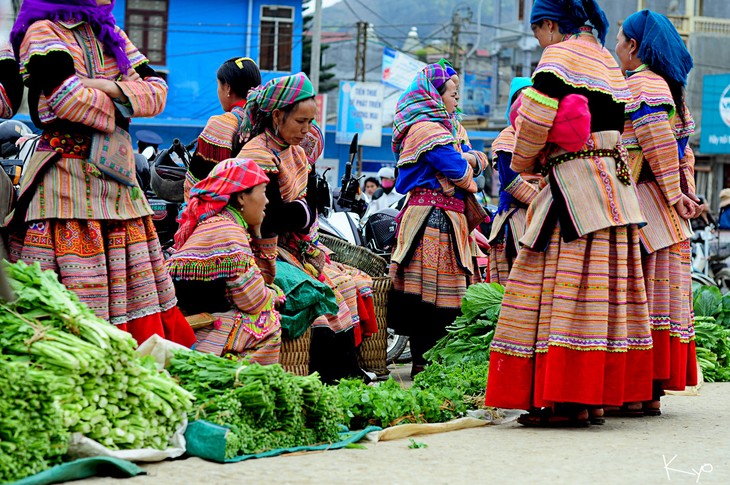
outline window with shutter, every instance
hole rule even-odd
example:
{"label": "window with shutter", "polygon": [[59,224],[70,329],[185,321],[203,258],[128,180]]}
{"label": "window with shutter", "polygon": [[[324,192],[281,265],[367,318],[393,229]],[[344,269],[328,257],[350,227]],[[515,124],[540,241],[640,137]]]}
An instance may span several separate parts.
{"label": "window with shutter", "polygon": [[127,0],[126,5],[125,31],[132,42],[154,65],[166,65],[166,47],[168,23],[169,0]]}
{"label": "window with shutter", "polygon": [[260,24],[259,55],[259,66],[262,70],[286,72],[290,71],[292,67],[293,34],[294,18],[294,9],[290,7],[268,6],[262,6]]}

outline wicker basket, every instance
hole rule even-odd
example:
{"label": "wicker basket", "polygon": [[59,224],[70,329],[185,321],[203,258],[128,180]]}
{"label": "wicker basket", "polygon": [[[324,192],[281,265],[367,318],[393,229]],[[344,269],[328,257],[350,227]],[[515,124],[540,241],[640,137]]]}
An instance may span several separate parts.
{"label": "wicker basket", "polygon": [[386,276],[382,277],[373,278],[373,300],[377,322],[378,332],[372,336],[363,340],[360,349],[361,364],[364,369],[371,371],[378,375],[385,375],[389,373],[387,366],[387,341],[388,337],[387,330],[387,301],[392,282],[390,278]]}
{"label": "wicker basket", "polygon": [[372,277],[381,277],[385,275],[387,270],[387,262],[382,257],[378,256],[366,248],[354,245],[337,238],[321,234],[320,241],[328,248],[335,253],[330,257],[335,261],[352,266],[366,273]]}
{"label": "wicker basket", "polygon": [[303,335],[296,339],[282,339],[282,343],[279,362],[286,371],[302,376],[309,375],[309,369],[311,334],[311,329],[308,329]]}
{"label": "wicker basket", "polygon": [[320,242],[335,253],[330,257],[335,261],[352,266],[368,274],[373,280],[373,300],[377,323],[378,332],[370,338],[364,339],[360,347],[360,363],[363,368],[373,372],[378,375],[388,374],[387,365],[387,318],[386,320],[388,294],[392,284],[390,278],[386,276],[387,263],[384,259],[365,248],[353,245],[342,240],[326,235],[320,235]]}

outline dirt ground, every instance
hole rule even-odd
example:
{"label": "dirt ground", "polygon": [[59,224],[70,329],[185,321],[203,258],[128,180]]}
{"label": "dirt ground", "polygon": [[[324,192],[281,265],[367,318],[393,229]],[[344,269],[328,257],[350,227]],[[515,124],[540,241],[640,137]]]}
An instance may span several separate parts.
{"label": "dirt ground", "polygon": [[[663,416],[655,418],[612,418],[603,426],[592,426],[586,429],[560,430],[527,429],[513,423],[418,437],[416,441],[428,444],[426,448],[410,449],[408,439],[366,445],[367,449],[347,449],[245,461],[240,463],[220,465],[195,458],[145,465],[148,475],[122,481],[106,478],[83,480],[83,485],[114,483],[119,485],[256,484],[464,484],[481,483],[640,484],[683,483],[730,484],[730,431],[728,424],[730,401],[730,384],[704,384],[699,396],[668,396],[663,399]],[[408,376],[404,369],[398,369],[398,374]]]}

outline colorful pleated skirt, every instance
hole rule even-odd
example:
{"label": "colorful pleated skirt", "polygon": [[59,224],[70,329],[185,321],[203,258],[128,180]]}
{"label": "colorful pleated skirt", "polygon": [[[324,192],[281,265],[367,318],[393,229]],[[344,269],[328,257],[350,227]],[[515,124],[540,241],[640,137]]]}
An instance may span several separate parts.
{"label": "colorful pleated skirt", "polygon": [[176,305],[175,290],[164,263],[162,252],[151,217],[144,217],[124,221],[110,220],[45,220],[26,223],[22,231],[10,236],[9,257],[11,261],[39,262],[43,269],[57,272],[61,283],[78,295],[79,299],[90,307],[98,317],[108,321],[131,334],[140,344],[154,334],[189,347],[195,343],[195,335]]}
{"label": "colorful pleated skirt", "polygon": [[691,242],[687,240],[643,256],[643,265],[648,301],[650,324],[654,344],[653,351],[653,378],[663,389],[681,391],[687,386],[696,386],[698,378],[694,336],[691,270]]}
{"label": "colorful pleated skirt", "polygon": [[599,230],[569,243],[563,242],[557,225],[545,253],[524,247],[518,254],[510,274],[492,347],[486,398],[486,405],[505,408],[528,409],[546,407],[556,403],[577,403],[589,405],[620,405],[625,402],[649,400],[652,393],[652,344],[646,294],[642,270],[638,231],[634,225]]}
{"label": "colorful pleated skirt", "polygon": [[228,312],[212,313],[217,320],[215,325],[202,328],[195,332],[197,340],[194,350],[219,356],[229,353],[248,358],[252,362],[262,365],[277,364],[279,360],[281,345],[281,328],[278,324],[264,335],[257,337],[240,327],[240,312],[232,310]]}

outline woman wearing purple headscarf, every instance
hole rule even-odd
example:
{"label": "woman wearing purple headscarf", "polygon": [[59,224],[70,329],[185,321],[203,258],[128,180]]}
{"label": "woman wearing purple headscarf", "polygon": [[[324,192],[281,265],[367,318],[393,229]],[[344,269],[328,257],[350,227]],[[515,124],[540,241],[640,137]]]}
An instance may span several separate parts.
{"label": "woman wearing purple headscarf", "polygon": [[[399,216],[400,222],[389,272],[394,285],[388,300],[388,322],[398,334],[410,336],[413,360],[412,377],[422,371],[427,362],[423,356],[446,332],[446,328],[458,315],[467,286],[475,280],[469,234],[486,215],[481,208],[472,204],[477,188],[473,178],[484,169],[486,157],[463,147],[457,140],[457,131],[453,115],[458,106],[458,93],[450,71],[438,64],[430,64],[419,73],[397,102],[392,146],[399,172],[395,188],[400,193],[409,195],[406,204]],[[470,208],[477,209],[476,217],[469,218]]]}
{"label": "woman wearing purple headscarf", "polygon": [[152,117],[163,111],[168,87],[115,22],[112,12],[114,1],[105,0],[24,0],[10,39],[27,88],[30,113],[34,124],[43,130],[36,152],[24,170],[17,207],[10,217],[10,258],[14,261],[39,262],[43,268],[56,271],[61,281],[99,316],[128,331],[141,343],[154,333],[189,346],[195,342],[195,335],[177,308],[173,285],[164,265],[160,245],[151,219],[152,211],[136,181],[133,150],[128,130],[131,116]]}

